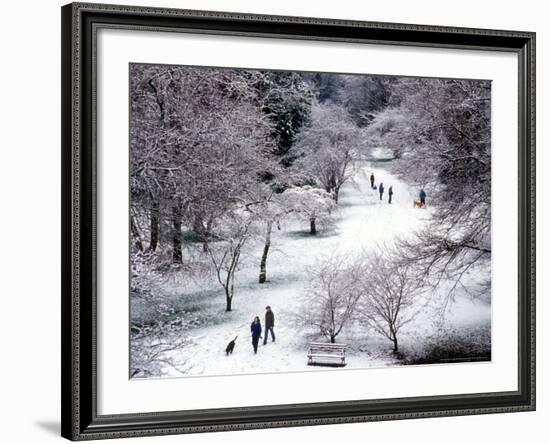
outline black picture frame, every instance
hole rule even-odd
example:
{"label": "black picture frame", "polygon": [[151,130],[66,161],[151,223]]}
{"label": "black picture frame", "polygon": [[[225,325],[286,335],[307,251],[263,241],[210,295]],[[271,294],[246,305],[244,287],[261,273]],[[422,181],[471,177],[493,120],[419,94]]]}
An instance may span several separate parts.
{"label": "black picture frame", "polygon": [[[62,331],[62,436],[71,440],[79,440],[323,424],[525,411],[535,410],[535,33],[311,18],[257,15],[96,4],[73,3],[62,7],[62,98]],[[349,42],[513,52],[518,56],[519,76],[519,131],[518,148],[519,170],[518,196],[519,200],[518,335],[518,391],[373,400],[230,408],[108,415],[97,415],[96,344],[96,155],[95,44],[96,32],[100,27],[185,32]]]}

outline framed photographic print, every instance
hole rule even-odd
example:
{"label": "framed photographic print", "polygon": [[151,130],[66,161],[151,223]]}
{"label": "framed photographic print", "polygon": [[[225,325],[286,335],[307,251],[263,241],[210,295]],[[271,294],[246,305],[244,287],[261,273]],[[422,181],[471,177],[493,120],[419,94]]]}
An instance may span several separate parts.
{"label": "framed photographic print", "polygon": [[535,397],[535,33],[92,4],[74,3],[62,7],[62,436],[77,440],[534,410]]}

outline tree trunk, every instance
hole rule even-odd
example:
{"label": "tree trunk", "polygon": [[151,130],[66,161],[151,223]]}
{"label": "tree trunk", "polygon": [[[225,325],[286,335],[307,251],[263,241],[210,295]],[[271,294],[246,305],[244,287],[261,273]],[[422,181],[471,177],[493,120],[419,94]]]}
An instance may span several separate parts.
{"label": "tree trunk", "polygon": [[393,342],[394,346],[393,351],[394,353],[398,352],[398,342],[396,336],[393,337]]}
{"label": "tree trunk", "polygon": [[331,334],[330,338],[330,342],[333,343],[335,343],[335,335],[333,334]]}
{"label": "tree trunk", "polygon": [[234,294],[234,277],[238,262],[240,254],[240,250],[238,248],[233,254],[233,256],[230,267],[227,271],[227,275],[225,280],[225,284],[223,284],[226,296],[226,310],[227,312],[231,311],[232,298]]}
{"label": "tree trunk", "polygon": [[173,231],[172,235],[173,245],[173,263],[179,264],[183,264],[182,251],[182,240],[181,225],[182,227],[181,218],[181,210],[178,205],[177,206],[172,207],[172,215]]}
{"label": "tree trunk", "polygon": [[310,221],[310,233],[311,235],[315,235],[317,234],[316,225],[316,220],[315,218],[311,218]]}
{"label": "tree trunk", "polygon": [[266,266],[267,258],[270,247],[270,241],[272,230],[273,221],[268,221],[267,224],[265,241],[263,253],[260,264],[260,268],[259,283],[261,284],[266,282]]}
{"label": "tree trunk", "polygon": [[150,238],[149,251],[153,253],[156,249],[158,244],[159,230],[159,205],[158,201],[153,201],[151,209],[150,218]]}
{"label": "tree trunk", "polygon": [[196,215],[193,220],[193,230],[196,235],[201,239],[203,240],[204,236],[204,231],[205,231],[202,217],[198,215]]}
{"label": "tree trunk", "polygon": [[231,302],[232,304],[232,298],[229,293],[229,291],[230,290],[226,289],[226,312],[228,312],[232,311]]}
{"label": "tree trunk", "polygon": [[338,204],[339,194],[339,187],[335,187],[333,192],[334,194],[333,193],[335,203]]}
{"label": "tree trunk", "polygon": [[140,234],[136,224],[133,216],[131,216],[131,221],[130,219],[131,225],[131,233],[135,240],[134,245],[137,250],[141,252],[143,251],[143,245],[142,243]]}
{"label": "tree trunk", "polygon": [[201,215],[196,215],[193,221],[192,227],[193,231],[197,236],[199,240],[204,244],[202,249],[204,253],[208,251],[208,238],[210,233],[212,221],[211,220],[205,224],[203,219]]}

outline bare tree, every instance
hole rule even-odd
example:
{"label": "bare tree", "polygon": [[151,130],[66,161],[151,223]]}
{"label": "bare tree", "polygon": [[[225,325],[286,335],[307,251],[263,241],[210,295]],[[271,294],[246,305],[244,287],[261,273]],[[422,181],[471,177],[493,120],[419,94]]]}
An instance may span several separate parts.
{"label": "bare tree", "polygon": [[298,314],[298,320],[303,327],[312,328],[322,335],[330,339],[331,343],[335,343],[337,337],[352,319],[356,305],[361,295],[361,289],[357,284],[356,276],[361,273],[362,263],[342,256],[332,256],[320,259],[309,271],[309,284],[305,292],[303,308],[303,312]]}
{"label": "bare tree", "polygon": [[412,321],[424,306],[426,302],[425,298],[427,294],[421,283],[417,278],[411,266],[402,266],[395,263],[390,253],[383,253],[379,251],[368,256],[365,260],[366,266],[360,276],[361,298],[357,306],[357,315],[358,319],[365,322],[381,335],[392,341],[394,353],[398,351],[398,335],[402,327]]}
{"label": "bare tree", "polygon": [[173,353],[187,346],[190,342],[188,336],[182,333],[186,332],[189,328],[181,319],[176,319],[169,321],[162,321],[152,326],[142,326],[138,327],[134,325],[132,329],[132,339],[130,343],[130,378],[156,377],[163,376],[162,370],[169,367],[179,373],[183,374],[190,369],[187,362],[181,362],[173,358]]}
{"label": "bare tree", "polygon": [[285,205],[285,200],[281,198],[281,195],[271,192],[263,197],[264,201],[254,207],[254,211],[258,218],[263,222],[265,229],[262,237],[264,242],[262,254],[260,261],[260,270],[258,282],[261,284],[265,283],[267,279],[267,260],[271,245],[271,240],[274,223],[280,226],[281,220],[287,216],[291,211],[293,210]]}
{"label": "bare tree", "polygon": [[162,369],[169,367],[178,371],[186,366],[186,363],[180,362],[172,356],[172,352],[179,350],[189,344],[189,338],[183,333],[193,326],[194,319],[184,313],[176,313],[170,301],[165,298],[162,289],[167,280],[167,276],[158,270],[151,255],[147,253],[141,252],[133,257],[130,270],[131,276],[130,285],[132,312],[148,312],[147,321],[132,315],[130,332],[131,336],[130,347],[130,378],[141,377],[162,376]]}
{"label": "bare tree", "polygon": [[241,209],[241,210],[231,212],[227,219],[214,230],[213,237],[214,241],[208,241],[206,244],[207,251],[215,268],[217,280],[222,287],[224,291],[226,302],[226,311],[231,311],[234,292],[235,277],[239,267],[244,246],[255,233],[252,226],[258,221],[254,216],[254,214]]}
{"label": "bare tree", "polygon": [[[425,228],[417,232],[411,238],[400,238],[396,243],[399,249],[399,263],[404,266],[414,267],[418,279],[433,287],[438,287],[443,281],[451,283],[444,302],[453,299],[454,289],[461,288],[472,295],[485,294],[490,287],[490,268],[491,254],[490,219],[480,214],[466,201],[451,210],[441,209],[442,214],[434,216],[434,221]],[[464,283],[466,277],[470,277],[474,270],[483,270],[482,274],[478,272],[475,282]]]}
{"label": "bare tree", "polygon": [[332,225],[335,212],[337,211],[337,206],[331,195],[323,189],[315,188],[308,185],[301,187],[295,187],[285,190],[281,197],[285,202],[285,207],[289,209],[293,214],[309,223],[310,229],[310,234],[316,235],[317,233],[319,222],[326,227]]}
{"label": "bare tree", "polygon": [[347,115],[344,109],[335,105],[317,105],[312,110],[310,124],[301,131],[294,146],[291,148],[291,153],[296,159],[294,166],[305,175],[306,180],[309,178],[315,182],[333,196],[334,200],[338,202],[339,193],[342,186],[352,178],[355,173],[354,164],[362,139],[360,131]]}

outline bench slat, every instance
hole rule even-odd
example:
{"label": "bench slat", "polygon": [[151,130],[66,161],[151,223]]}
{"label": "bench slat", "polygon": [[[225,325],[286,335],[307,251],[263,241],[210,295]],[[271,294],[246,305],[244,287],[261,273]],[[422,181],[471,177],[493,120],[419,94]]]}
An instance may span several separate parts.
{"label": "bench slat", "polygon": [[340,359],[344,358],[344,355],[337,355],[319,354],[308,354],[308,357],[315,358],[313,357],[324,358],[331,358]]}
{"label": "bench slat", "polygon": [[339,351],[344,350],[347,348],[337,347],[339,348],[334,347],[318,346],[311,346],[308,348],[315,349],[325,349]]}
{"label": "bench slat", "polygon": [[343,349],[335,349],[319,347],[310,347],[309,350],[315,350],[332,352],[337,353],[343,353],[347,350]]}
{"label": "bench slat", "polygon": [[314,349],[310,349],[308,353],[311,354],[326,354],[341,355],[345,355],[345,351],[343,350],[337,350],[339,351],[331,350],[326,350]]}

